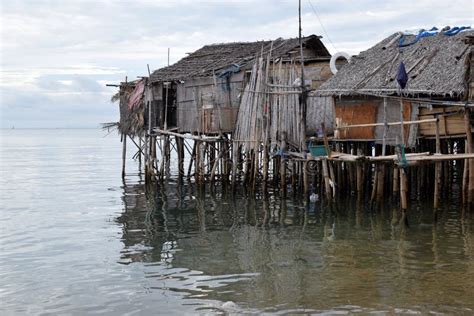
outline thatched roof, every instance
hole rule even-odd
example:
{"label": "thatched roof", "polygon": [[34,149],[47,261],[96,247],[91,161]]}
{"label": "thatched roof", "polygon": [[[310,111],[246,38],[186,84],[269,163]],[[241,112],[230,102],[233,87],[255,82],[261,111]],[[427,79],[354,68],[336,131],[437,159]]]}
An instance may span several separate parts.
{"label": "thatched roof", "polygon": [[[214,70],[216,74],[234,64],[241,66],[239,67],[251,66],[256,56],[261,52],[268,53],[270,49],[272,41],[259,41],[255,42],[244,42],[228,43],[207,45],[198,50],[170,66],[154,71],[150,78],[152,82],[160,81],[183,80],[191,78],[212,76]],[[279,38],[273,42],[272,56],[277,58],[294,57],[299,57],[299,42],[298,38],[286,39]],[[312,49],[315,53],[313,58],[329,59],[330,55],[328,51],[322,43],[319,36],[313,35],[303,38],[303,46]]]}
{"label": "thatched roof", "polygon": [[[404,92],[411,95],[428,95],[462,97],[467,93],[466,76],[469,66],[468,57],[469,59],[470,48],[465,38],[473,35],[474,31],[466,31],[453,36],[447,36],[441,33],[434,36],[422,38],[414,44],[403,48],[398,47],[400,33],[393,34],[371,48],[352,58],[350,63],[343,65],[335,75],[318,88],[317,94],[322,95],[391,94],[396,94],[398,90],[398,84],[396,80],[396,75],[399,65],[403,60],[409,77],[407,86]],[[411,42],[415,36],[408,36],[405,42]]]}

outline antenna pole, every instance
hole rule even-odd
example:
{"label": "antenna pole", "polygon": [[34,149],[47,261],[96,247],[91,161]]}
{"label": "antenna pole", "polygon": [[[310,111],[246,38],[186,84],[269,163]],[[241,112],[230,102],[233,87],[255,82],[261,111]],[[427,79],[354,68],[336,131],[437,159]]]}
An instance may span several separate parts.
{"label": "antenna pole", "polygon": [[300,54],[301,76],[301,88],[302,92],[301,97],[301,124],[302,128],[301,129],[301,133],[300,150],[306,150],[306,123],[307,101],[307,93],[305,85],[304,70],[304,60],[303,47],[302,38],[301,15],[301,0],[299,0],[298,12],[299,18],[299,38]]}

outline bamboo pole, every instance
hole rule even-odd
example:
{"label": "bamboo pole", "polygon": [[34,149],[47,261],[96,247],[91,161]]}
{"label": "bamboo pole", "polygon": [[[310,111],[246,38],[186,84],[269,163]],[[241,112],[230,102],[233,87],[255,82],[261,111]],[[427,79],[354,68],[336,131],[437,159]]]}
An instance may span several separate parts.
{"label": "bamboo pole", "polygon": [[156,132],[161,134],[174,136],[183,138],[188,139],[190,139],[202,142],[212,142],[216,141],[221,140],[221,137],[213,137],[207,136],[207,137],[191,135],[186,134],[182,134],[170,131],[157,128],[152,129]]}
{"label": "bamboo pole", "polygon": [[191,175],[193,163],[194,162],[196,161],[197,149],[197,141],[194,141],[193,146],[193,147],[189,163],[188,168],[188,175],[187,173],[188,180],[191,176]]}
{"label": "bamboo pole", "polygon": [[328,203],[330,204],[332,200],[331,193],[331,188],[329,176],[327,161],[328,160],[324,159],[320,162],[322,162],[322,168],[324,180],[325,192]]}
{"label": "bamboo pole", "polygon": [[[403,121],[403,119],[399,122],[376,123],[358,124],[349,125],[345,126],[341,126],[334,128],[339,130],[342,129],[346,129],[355,128],[366,127],[389,126],[408,125],[412,125],[428,123],[435,123],[437,119],[412,120],[414,121]],[[401,110],[402,112],[403,114],[403,110]]]}
{"label": "bamboo pole", "polygon": [[[435,167],[435,173],[434,194],[434,212],[435,210],[435,213],[439,206],[439,194],[441,178],[440,177],[441,167],[440,162],[436,162]],[[436,123],[436,153],[439,154],[441,153],[440,137],[439,122],[439,118]]]}
{"label": "bamboo pole", "polygon": [[[474,150],[473,147],[474,146],[472,136],[472,130],[470,120],[470,109],[466,108],[465,110],[464,119],[466,134],[466,138],[467,144],[466,149],[466,153],[472,154]],[[468,206],[472,206],[473,201],[474,197],[474,159],[470,159],[465,162],[469,164],[468,186],[467,193],[467,202]]]}
{"label": "bamboo pole", "polygon": [[126,158],[126,149],[127,139],[127,135],[122,133],[122,141],[123,145],[122,152],[122,172],[121,174],[123,180],[125,178],[125,174]]}
{"label": "bamboo pole", "polygon": [[281,193],[283,197],[286,197],[286,167],[285,160],[286,140],[286,132],[282,132],[282,136],[280,149],[281,153],[280,166],[280,185]]}
{"label": "bamboo pole", "polygon": [[[406,171],[404,168],[400,168],[400,203],[404,219],[405,218],[406,220],[407,200],[407,184]],[[404,109],[403,98],[400,98],[400,118],[401,126],[400,130],[401,140],[401,144],[405,147],[406,143],[404,142],[406,141],[405,136],[405,132],[403,124],[404,119],[403,115],[404,113]]]}
{"label": "bamboo pole", "polygon": [[[463,204],[467,204],[468,181],[469,169],[469,160],[465,160],[463,164],[464,168],[463,167],[462,186],[462,200]],[[467,138],[465,141],[465,152],[467,149],[468,145]]]}

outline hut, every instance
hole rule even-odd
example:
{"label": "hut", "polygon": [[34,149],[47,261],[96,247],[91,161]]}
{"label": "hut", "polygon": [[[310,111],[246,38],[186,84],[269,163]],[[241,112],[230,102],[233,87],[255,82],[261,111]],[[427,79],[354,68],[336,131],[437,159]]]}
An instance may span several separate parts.
{"label": "hut", "polygon": [[[452,179],[450,165],[454,159],[460,159],[465,156],[453,154],[472,153],[472,141],[473,121],[470,112],[473,97],[472,44],[473,31],[468,27],[446,28],[439,30],[433,27],[430,31],[423,30],[411,35],[400,32],[393,34],[369,49],[352,58],[349,63],[341,67],[335,75],[319,87],[317,91],[318,96],[332,99],[335,125],[334,141],[347,144],[348,151],[355,152],[361,143],[371,144],[366,155],[385,155],[401,147],[408,152],[428,152],[439,156],[408,159],[414,164],[420,161],[430,161],[451,160],[441,172],[436,166],[435,175],[435,185],[435,208],[437,204],[441,173],[446,181],[446,188]],[[471,167],[466,162],[464,171],[463,190],[470,192],[465,194],[472,204],[474,191],[474,166],[470,158]],[[425,177],[432,176],[429,172]]]}
{"label": "hut", "polygon": [[[173,65],[154,71],[149,78],[148,91],[145,95],[145,104],[149,104],[157,110],[156,121],[151,124],[161,129],[173,129],[180,133],[198,133],[211,134],[230,133],[234,131],[241,96],[246,84],[250,78],[250,72],[257,56],[265,55],[271,50],[274,59],[285,62],[289,62],[300,58],[299,38],[285,39],[280,38],[273,41],[242,42],[207,45],[185,57]],[[331,56],[321,41],[319,36],[311,35],[302,39],[304,58],[308,71],[311,86],[315,88],[322,84],[330,75],[328,62]]]}
{"label": "hut", "polygon": [[[441,32],[429,37],[421,37],[418,41],[415,35],[393,34],[371,48],[351,58],[351,62],[341,67],[337,74],[322,85],[318,90],[318,95],[334,97],[334,119],[338,128],[334,138],[338,140],[371,140],[381,144],[384,137],[384,107],[387,122],[400,120],[400,97],[404,97],[403,102],[403,120],[410,121],[432,118],[437,114],[453,114],[441,116],[440,132],[442,137],[465,137],[466,133],[460,104],[469,98],[468,78],[470,63],[470,45],[466,40],[467,36],[474,35],[474,31],[466,31],[455,35],[449,36]],[[404,141],[409,148],[415,146],[417,138],[435,137],[435,123],[430,122],[425,124],[414,124],[407,127]],[[406,87],[401,91],[396,79],[399,66],[402,61],[405,66],[408,79]],[[388,145],[395,145],[400,132],[400,126],[390,126],[385,138]],[[345,125],[379,123],[383,125],[365,127],[343,128]],[[403,42],[413,43],[407,46],[401,46]]]}

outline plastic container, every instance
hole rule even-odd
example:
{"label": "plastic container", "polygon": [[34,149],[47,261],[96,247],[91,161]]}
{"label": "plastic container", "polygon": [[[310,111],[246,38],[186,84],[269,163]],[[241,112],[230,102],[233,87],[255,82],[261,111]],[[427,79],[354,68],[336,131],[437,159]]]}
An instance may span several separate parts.
{"label": "plastic container", "polygon": [[325,146],[323,145],[315,145],[311,144],[309,147],[311,155],[314,157],[327,156],[327,151]]}

